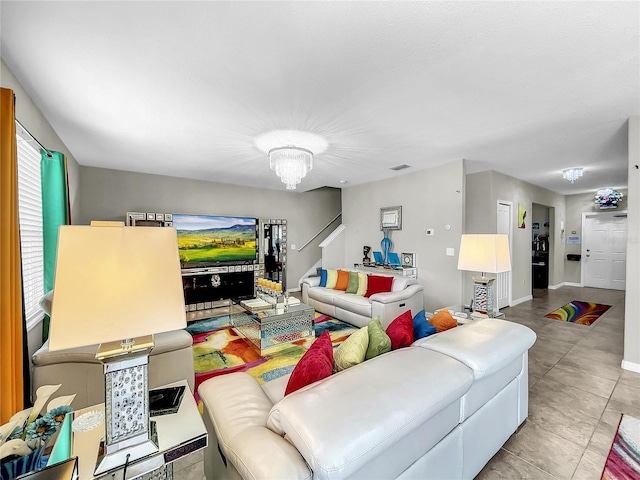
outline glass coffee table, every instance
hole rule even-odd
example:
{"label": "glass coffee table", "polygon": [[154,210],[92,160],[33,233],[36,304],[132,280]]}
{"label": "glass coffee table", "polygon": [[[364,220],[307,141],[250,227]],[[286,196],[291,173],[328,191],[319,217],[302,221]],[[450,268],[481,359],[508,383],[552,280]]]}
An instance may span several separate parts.
{"label": "glass coffee table", "polygon": [[254,311],[249,310],[234,301],[231,306],[230,323],[234,331],[252,343],[260,352],[261,356],[270,348],[315,336],[314,325],[315,309],[303,303],[296,305],[280,308],[261,309]]}

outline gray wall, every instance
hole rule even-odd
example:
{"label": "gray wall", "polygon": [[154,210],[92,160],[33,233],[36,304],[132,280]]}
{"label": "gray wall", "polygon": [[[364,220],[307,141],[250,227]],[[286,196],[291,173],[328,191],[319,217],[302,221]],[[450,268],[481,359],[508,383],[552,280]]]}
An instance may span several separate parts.
{"label": "gray wall", "polygon": [[291,246],[300,247],[336,216],[341,210],[341,195],[339,189],[327,188],[301,193],[269,190],[172,177],[80,166],[80,194],[81,204],[77,223],[88,224],[92,220],[125,220],[126,211],[247,216],[261,218],[284,218],[288,220],[287,289],[299,289],[298,280],[322,256],[318,244],[332,231],[331,227],[301,252],[294,251]]}
{"label": "gray wall", "polygon": [[[413,172],[390,179],[363,185],[344,188],[342,195],[343,223],[347,226],[345,256],[347,266],[362,262],[362,246],[367,245],[380,252],[383,235],[380,229],[380,208],[402,205],[402,230],[391,232],[392,252],[416,252],[419,281],[424,285],[425,308],[429,310],[459,303],[461,299],[461,273],[457,269],[457,256],[463,224],[464,196],[464,166],[461,160],[432,168]],[[426,228],[435,228],[435,236],[425,236]],[[455,256],[446,256],[447,247],[454,248]]]}
{"label": "gray wall", "polygon": [[[513,203],[512,271],[512,303],[516,304],[530,298],[532,291],[531,251],[533,203],[550,208],[550,227],[549,282],[551,286],[561,284],[564,280],[564,239],[560,233],[560,222],[565,220],[565,205],[564,196],[494,171],[487,171],[467,175],[466,180],[467,189],[465,198],[466,212],[465,233],[495,233],[497,229],[497,204],[499,200],[508,201]],[[517,224],[518,203],[524,203],[527,211],[526,228],[520,229]],[[465,297],[471,298],[471,285],[465,281]]]}
{"label": "gray wall", "polygon": [[640,309],[640,169],[640,116],[634,116],[629,119],[629,131],[628,150],[629,154],[628,177],[628,199],[627,203],[628,219],[626,296],[625,305],[625,334],[623,367],[640,372],[640,317],[638,313]]}
{"label": "gray wall", "polygon": [[[597,208],[594,202],[595,192],[583,193],[585,194],[569,195],[565,197],[566,207],[566,216],[565,237],[577,235],[582,239],[582,214],[602,211]],[[582,261],[565,261],[565,282],[579,284],[581,283],[581,271]],[[565,247],[565,254],[575,253],[580,255],[581,251],[581,244],[567,244]],[[627,201],[628,189],[624,188],[617,189],[624,195],[622,200],[618,205],[618,210],[627,210]]]}

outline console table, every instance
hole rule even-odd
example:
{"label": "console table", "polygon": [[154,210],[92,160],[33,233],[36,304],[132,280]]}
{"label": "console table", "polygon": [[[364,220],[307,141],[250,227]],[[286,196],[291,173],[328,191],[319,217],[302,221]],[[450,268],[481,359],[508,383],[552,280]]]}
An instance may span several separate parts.
{"label": "console table", "polygon": [[[127,468],[127,477],[123,479],[123,468],[103,473],[96,477],[94,473],[101,441],[105,434],[105,427],[104,422],[91,430],[73,433],[72,448],[71,456],[78,456],[79,480],[106,479],[113,480],[125,480],[137,478],[158,478],[169,479],[173,478],[172,462],[205,448],[208,442],[208,435],[201,416],[187,382],[185,380],[164,386],[166,387],[184,385],[186,390],[177,413],[151,417],[156,426],[158,445],[158,452],[130,463]],[[84,413],[95,411],[104,411],[104,404],[84,408],[73,413],[74,420]]]}
{"label": "console table", "polygon": [[417,279],[418,277],[418,271],[416,267],[404,267],[393,269],[389,268],[385,268],[381,266],[368,266],[361,264],[355,264],[354,266],[357,271],[360,271],[365,273],[374,274],[392,275],[409,277]]}

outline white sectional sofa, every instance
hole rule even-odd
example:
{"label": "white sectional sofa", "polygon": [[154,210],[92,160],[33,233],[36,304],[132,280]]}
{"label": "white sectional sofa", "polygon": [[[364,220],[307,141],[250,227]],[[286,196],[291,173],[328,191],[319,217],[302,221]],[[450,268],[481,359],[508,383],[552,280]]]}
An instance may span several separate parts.
{"label": "white sectional sofa", "polygon": [[414,278],[387,275],[393,277],[392,292],[372,294],[369,298],[362,296],[320,286],[320,277],[306,277],[302,283],[302,302],[315,308],[315,310],[358,327],[366,326],[374,316],[378,316],[384,328],[398,316],[409,309],[414,315],[424,308],[423,286]]}
{"label": "white sectional sofa", "polygon": [[243,373],[223,375],[204,382],[198,389],[204,405],[205,420],[210,436],[210,445],[205,452],[205,472],[209,480],[234,478],[339,479],[353,478],[454,479],[472,479],[525,420],[528,410],[528,350],[535,341],[535,333],[523,325],[495,319],[485,319],[416,341],[411,347],[395,350],[335,374],[283,397],[288,376],[261,385],[250,375]]}

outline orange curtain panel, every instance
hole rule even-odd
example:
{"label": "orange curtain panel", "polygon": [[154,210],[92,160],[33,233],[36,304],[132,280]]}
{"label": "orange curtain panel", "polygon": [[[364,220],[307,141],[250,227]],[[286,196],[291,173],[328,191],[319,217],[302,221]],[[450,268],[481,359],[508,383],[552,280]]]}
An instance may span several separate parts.
{"label": "orange curtain panel", "polygon": [[23,383],[23,324],[21,280],[20,243],[19,239],[17,163],[14,97],[13,90],[2,88],[0,99],[0,137],[1,141],[0,188],[0,424],[6,423],[13,414],[24,408]]}

